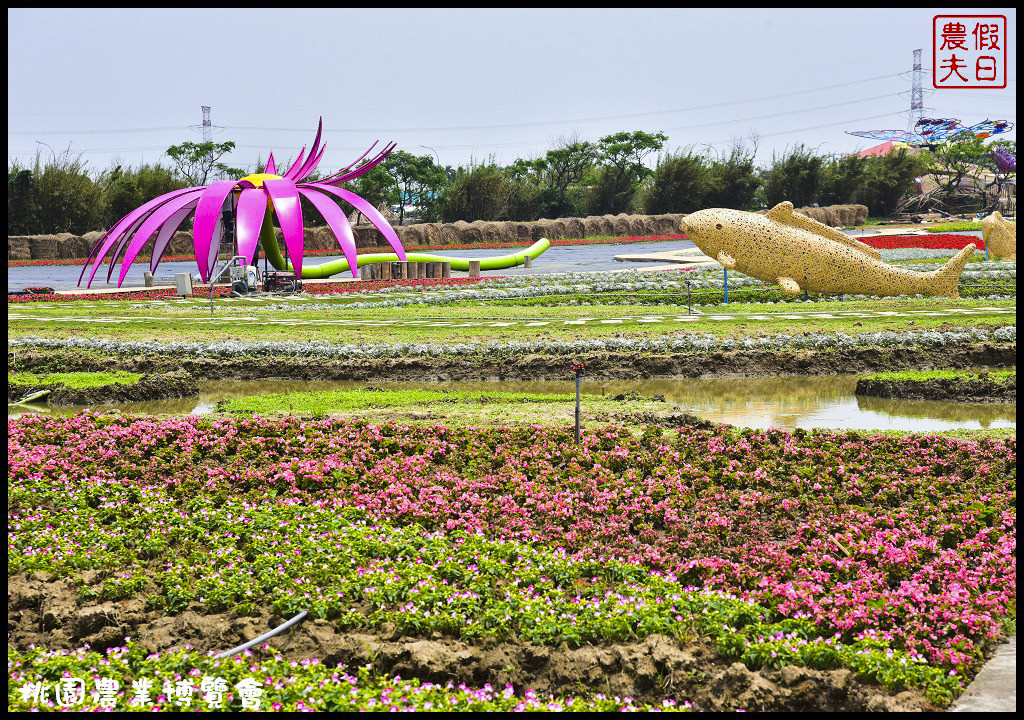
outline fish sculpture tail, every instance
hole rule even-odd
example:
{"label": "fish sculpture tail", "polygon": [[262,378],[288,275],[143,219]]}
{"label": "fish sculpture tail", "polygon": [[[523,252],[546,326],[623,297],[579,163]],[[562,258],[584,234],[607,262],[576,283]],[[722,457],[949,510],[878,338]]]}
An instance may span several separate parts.
{"label": "fish sculpture tail", "polygon": [[947,262],[941,269],[934,271],[931,286],[932,294],[954,298],[959,298],[958,285],[961,274],[965,266],[976,250],[976,246],[972,243],[964,248]]}

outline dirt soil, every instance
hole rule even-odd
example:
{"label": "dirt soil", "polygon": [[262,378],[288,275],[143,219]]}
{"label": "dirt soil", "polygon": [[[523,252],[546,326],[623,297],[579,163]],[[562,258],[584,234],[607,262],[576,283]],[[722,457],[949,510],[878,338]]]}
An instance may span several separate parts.
{"label": "dirt soil", "polygon": [[964,402],[1016,402],[1016,382],[1015,377],[1002,382],[993,380],[985,373],[974,378],[911,380],[882,380],[866,378],[859,379],[856,386],[855,394],[888,398],[942,400],[950,400]]}
{"label": "dirt soil", "polygon": [[1016,364],[1015,343],[982,343],[934,348],[860,348],[837,350],[746,350],[655,355],[631,353],[593,352],[576,357],[541,355],[439,358],[423,357],[341,359],[289,357],[196,358],[154,354],[131,356],[108,356],[90,352],[24,350],[18,353],[18,369],[59,371],[121,370],[147,374],[182,370],[201,379],[290,379],[376,381],[391,380],[424,381],[564,379],[571,376],[571,364],[584,361],[588,377],[631,378],[658,376],[697,377],[709,375],[755,376],[849,374],[908,369],[1010,367]]}
{"label": "dirt soil", "polygon": [[[935,709],[920,692],[909,690],[893,694],[845,669],[822,671],[791,666],[751,671],[741,663],[722,658],[711,644],[699,638],[680,639],[656,635],[634,642],[572,648],[565,644],[556,647],[510,642],[472,644],[436,633],[429,637],[404,636],[385,626],[379,630],[338,631],[329,620],[307,619],[272,640],[273,647],[289,659],[318,658],[327,665],[346,664],[350,669],[371,663],[379,673],[442,683],[450,680],[478,686],[511,684],[521,692],[529,688],[541,694],[604,693],[659,705],[663,699],[688,700],[700,711],[931,711]],[[103,577],[98,571],[87,571],[77,578],[34,579],[24,574],[8,579],[9,645],[22,650],[33,644],[51,649],[75,649],[87,642],[95,652],[122,645],[129,636],[154,653],[185,649],[186,644],[201,653],[231,649],[283,623],[285,618],[269,614],[241,617],[228,613],[204,615],[197,605],[175,616],[145,609],[144,594],[118,601],[81,600],[76,588],[82,585],[99,590]]]}
{"label": "dirt soil", "polygon": [[171,398],[199,396],[198,381],[189,372],[175,371],[156,374],[146,374],[134,383],[117,383],[85,389],[73,389],[61,383],[24,385],[8,382],[8,402],[15,402],[31,393],[45,389],[52,391],[45,401],[51,406],[70,405],[99,405],[141,401],[150,401]]}

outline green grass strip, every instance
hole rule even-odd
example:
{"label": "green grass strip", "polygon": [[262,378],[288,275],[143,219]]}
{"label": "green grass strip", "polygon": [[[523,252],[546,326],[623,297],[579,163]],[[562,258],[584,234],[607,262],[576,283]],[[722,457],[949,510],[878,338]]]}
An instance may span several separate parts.
{"label": "green grass strip", "polygon": [[218,404],[217,411],[241,414],[278,414],[323,415],[329,412],[346,412],[366,409],[428,405],[511,403],[566,403],[574,400],[574,396],[570,395],[503,392],[412,389],[388,390],[373,388],[359,388],[350,390],[312,391],[267,394],[226,400]]}
{"label": "green grass strip", "polygon": [[[982,379],[978,371],[950,369],[944,370],[916,370],[885,372],[865,376],[865,379],[881,381],[898,381],[921,382],[932,380],[975,380]],[[1015,369],[1011,370],[999,370],[988,372],[987,376],[990,381],[998,383],[1004,383],[1015,378]]]}
{"label": "green grass strip", "polygon": [[62,384],[73,389],[86,389],[110,385],[115,383],[130,384],[137,383],[142,376],[141,374],[121,371],[115,372],[71,372],[36,374],[24,372],[18,373],[8,373],[8,384],[27,385],[34,386],[41,385]]}

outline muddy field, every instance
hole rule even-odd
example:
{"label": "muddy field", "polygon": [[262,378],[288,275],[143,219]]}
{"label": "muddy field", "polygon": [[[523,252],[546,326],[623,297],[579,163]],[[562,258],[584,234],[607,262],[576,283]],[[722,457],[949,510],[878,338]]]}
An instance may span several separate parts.
{"label": "muddy field", "polygon": [[18,352],[18,369],[29,371],[78,371],[121,370],[153,375],[180,370],[200,379],[283,379],[377,381],[401,379],[407,381],[530,380],[563,379],[571,375],[570,367],[574,362],[585,361],[587,376],[614,379],[627,379],[652,376],[696,377],[714,375],[752,376],[853,374],[906,369],[1010,367],[1016,364],[1015,343],[983,343],[933,348],[859,348],[836,350],[742,351],[653,355],[605,352],[586,353],[578,357],[540,355],[459,357],[366,358],[337,360],[320,358],[280,357],[203,358],[151,354],[129,357],[100,355],[92,352],[49,352],[30,350]]}
{"label": "muddy field", "polygon": [[[892,693],[857,678],[853,672],[843,669],[825,671],[789,666],[751,671],[741,663],[723,659],[713,646],[689,639],[652,635],[640,642],[571,648],[566,644],[556,647],[511,643],[472,644],[435,633],[429,638],[408,637],[385,628],[380,632],[338,631],[329,621],[307,619],[271,641],[275,649],[289,659],[318,658],[327,665],[343,664],[350,668],[371,664],[382,673],[438,683],[453,681],[502,687],[507,683],[544,694],[593,692],[633,698],[639,702],[658,703],[669,697],[688,697],[699,711],[727,711],[739,708],[754,711],[929,711],[935,709],[919,691]],[[80,599],[90,591],[99,591],[105,576],[92,570],[77,577],[50,581],[20,576],[8,579],[9,643],[20,650],[34,644],[73,651],[85,643],[98,652],[120,645],[129,636],[154,653],[181,650],[187,645],[200,652],[221,651],[241,644],[284,622],[284,618],[265,613],[241,617],[228,613],[203,615],[197,605],[175,616],[146,610],[143,594],[126,600],[97,603]]]}

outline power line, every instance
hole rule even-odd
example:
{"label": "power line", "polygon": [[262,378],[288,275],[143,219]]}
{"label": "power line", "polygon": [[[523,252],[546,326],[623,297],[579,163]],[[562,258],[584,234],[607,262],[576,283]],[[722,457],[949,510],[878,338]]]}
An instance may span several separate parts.
{"label": "power line", "polygon": [[897,96],[902,93],[889,93],[887,94],[826,105],[765,115],[755,116],[743,119],[710,122],[696,125],[675,127],[664,129],[663,132],[671,132],[683,130],[688,130],[717,125],[732,124],[757,120],[770,119],[783,116],[810,112],[848,105],[862,103],[874,100]]}
{"label": "power line", "polygon": [[[508,129],[628,119],[720,108],[802,95],[900,76],[900,72],[790,92],[703,105],[638,113],[632,113],[571,119],[520,123],[398,128],[324,128],[331,132],[360,132],[373,133],[396,132],[441,132],[495,129]],[[130,128],[111,130],[52,130],[8,131],[12,135],[78,134],[82,135],[157,132],[188,129],[188,126],[165,126],[148,128]],[[224,126],[232,130],[252,130],[282,132],[308,132],[308,128],[295,128],[252,126]],[[831,105],[822,108],[837,106]]]}

